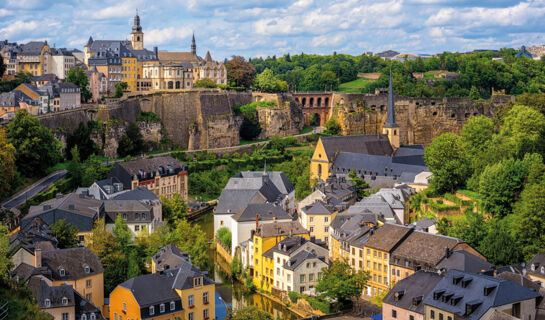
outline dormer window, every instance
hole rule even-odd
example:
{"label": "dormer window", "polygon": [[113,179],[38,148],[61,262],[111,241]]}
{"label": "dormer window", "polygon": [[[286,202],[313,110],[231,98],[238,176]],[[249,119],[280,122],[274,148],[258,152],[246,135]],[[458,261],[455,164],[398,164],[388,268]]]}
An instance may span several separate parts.
{"label": "dormer window", "polygon": [[462,281],[462,288],[467,288],[471,282],[472,280],[472,278],[464,278]]}
{"label": "dormer window", "polygon": [[90,320],[96,320],[96,316],[95,313],[91,313],[90,318]]}
{"label": "dormer window", "polygon": [[202,285],[202,277],[198,277],[194,278],[194,287],[197,287]]}
{"label": "dormer window", "polygon": [[154,315],[155,311],[154,310],[154,306],[150,306],[149,309],[149,313],[150,315]]}
{"label": "dormer window", "polygon": [[493,292],[496,287],[496,285],[488,285],[490,286],[485,286],[484,289],[484,296],[488,296]]}
{"label": "dormer window", "polygon": [[51,306],[51,302],[50,299],[45,299],[44,304],[45,308],[49,308]]}
{"label": "dormer window", "polygon": [[87,318],[86,314],[82,314],[81,319],[82,320],[87,320]]}
{"label": "dormer window", "polygon": [[170,311],[173,311],[175,308],[175,303],[176,302],[172,301],[170,303]]}
{"label": "dormer window", "polygon": [[461,296],[455,296],[451,298],[450,303],[451,306],[456,306],[459,301],[464,297]]}
{"label": "dormer window", "polygon": [[433,299],[435,300],[439,300],[441,297],[445,292],[444,290],[438,290],[440,291],[435,291],[433,294]]}
{"label": "dormer window", "polygon": [[90,272],[90,267],[87,265],[85,265],[84,268],[84,272],[87,274],[91,273]]}
{"label": "dormer window", "polygon": [[454,277],[453,278],[453,283],[454,285],[458,285],[463,278],[462,276],[456,276]]}
{"label": "dormer window", "polygon": [[165,304],[160,304],[160,313],[164,313],[165,311]]}
{"label": "dormer window", "polygon": [[65,269],[61,267],[59,271],[59,275],[62,277],[64,277],[66,274]]}
{"label": "dormer window", "polygon": [[543,266],[540,268],[540,272],[543,274],[545,274],[545,266]]}
{"label": "dormer window", "polygon": [[64,297],[63,297],[61,301],[62,301],[62,305],[66,306],[67,304],[68,306],[68,298]]}
{"label": "dormer window", "polygon": [[401,291],[397,291],[394,293],[394,297],[395,301],[397,301],[401,300],[403,296],[405,293],[405,291],[403,290],[399,290]]}

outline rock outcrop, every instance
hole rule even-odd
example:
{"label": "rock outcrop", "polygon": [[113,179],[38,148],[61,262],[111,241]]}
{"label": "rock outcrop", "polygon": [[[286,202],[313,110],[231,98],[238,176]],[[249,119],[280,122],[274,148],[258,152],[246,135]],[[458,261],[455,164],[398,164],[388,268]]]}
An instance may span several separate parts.
{"label": "rock outcrop", "polygon": [[253,97],[254,101],[272,101],[276,102],[276,106],[262,107],[257,107],[257,114],[259,123],[262,129],[262,131],[258,138],[261,139],[267,138],[276,135],[282,136],[298,134],[304,126],[304,118],[302,110],[296,103],[291,94],[287,93],[281,94],[253,93]]}

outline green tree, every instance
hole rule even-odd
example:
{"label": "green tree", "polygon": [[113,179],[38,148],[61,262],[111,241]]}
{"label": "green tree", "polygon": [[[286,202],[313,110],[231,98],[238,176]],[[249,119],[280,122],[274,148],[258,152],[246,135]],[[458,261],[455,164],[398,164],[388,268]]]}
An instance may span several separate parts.
{"label": "green tree", "polygon": [[514,206],[515,221],[512,225],[521,248],[522,254],[527,261],[545,248],[545,182],[540,183],[531,185],[525,187],[521,194],[520,199]]}
{"label": "green tree", "polygon": [[469,94],[469,98],[475,101],[481,99],[481,98],[480,94],[476,86],[473,85],[470,90]]}
{"label": "green tree", "polygon": [[26,110],[19,110],[13,120],[8,123],[8,142],[14,146],[16,150],[16,164],[19,171],[26,176],[38,176],[44,174],[48,168],[56,164],[61,158],[60,147],[61,149],[61,143],[53,137],[51,131],[40,124],[39,120],[29,115]]}
{"label": "green tree", "polygon": [[518,244],[516,235],[513,234],[513,228],[510,221],[513,219],[506,218],[502,219],[493,219],[487,222],[488,231],[486,235],[482,240],[478,248],[481,253],[486,256],[488,261],[496,265],[509,265],[523,261],[522,251]]}
{"label": "green tree", "polygon": [[16,150],[14,146],[8,142],[5,128],[0,128],[0,168],[3,168],[0,171],[0,181],[3,181],[0,184],[0,198],[11,190],[15,177],[16,167],[15,169],[16,155]]}
{"label": "green tree", "polygon": [[339,135],[341,132],[341,127],[339,123],[336,118],[333,117],[328,120],[325,122],[326,133],[332,135]]}
{"label": "green tree", "polygon": [[78,126],[72,133],[68,135],[66,143],[66,147],[67,153],[66,158],[71,159],[70,151],[74,146],[78,146],[79,151],[81,160],[84,161],[94,154],[98,152],[98,148],[94,141],[91,139],[92,129],[90,126],[86,125],[81,121]]}
{"label": "green tree", "polygon": [[470,169],[463,147],[462,139],[458,136],[452,133],[445,133],[434,139],[430,145],[425,150],[424,160],[427,166],[429,167],[433,174],[430,185],[433,190],[439,193],[452,192],[463,186],[470,173]]}
{"label": "green tree", "polygon": [[208,78],[204,78],[196,81],[195,80],[194,87],[199,88],[216,88],[217,86],[215,82],[212,79]]}
{"label": "green tree", "polygon": [[225,227],[221,227],[223,228],[218,229],[216,233],[217,238],[220,240],[221,244],[227,248],[231,248],[232,235],[230,231],[230,230]]}
{"label": "green tree", "polygon": [[361,200],[365,197],[369,196],[369,190],[370,186],[369,185],[365,180],[364,178],[358,176],[355,170],[353,170],[349,172],[349,177],[351,182],[355,185],[357,192],[357,201]]}
{"label": "green tree", "polygon": [[128,127],[125,135],[123,135],[119,143],[118,147],[117,152],[120,157],[125,157],[129,155],[133,156],[138,154],[142,152],[144,148],[144,144],[143,140],[142,135],[138,126],[136,123],[131,123]]}
{"label": "green tree", "polygon": [[184,199],[177,193],[170,199],[163,196],[161,198],[162,207],[163,221],[165,221],[171,225],[175,225],[179,220],[186,218],[187,214],[188,207]]}
{"label": "green tree", "polygon": [[227,70],[227,75],[228,83],[233,86],[249,88],[252,86],[255,76],[256,69],[255,69],[254,65],[248,62],[241,56],[234,56],[224,64]]}
{"label": "green tree", "polygon": [[471,246],[477,249],[484,238],[487,234],[487,227],[484,220],[484,216],[480,212],[475,212],[469,209],[465,211],[463,216],[460,216],[455,219],[452,225],[448,230],[448,235],[454,237],[458,238],[463,240]]}
{"label": "green tree", "polygon": [[58,241],[58,246],[60,249],[77,247],[79,242],[77,235],[79,231],[77,227],[65,221],[65,219],[61,219],[49,226],[52,234]]}
{"label": "green tree", "polygon": [[543,154],[543,150],[545,150],[545,143],[544,138],[545,132],[545,116],[541,113],[533,108],[525,106],[515,105],[509,112],[508,116],[505,118],[504,123],[500,130],[500,135],[506,138],[506,143],[508,143],[513,155],[521,158],[526,153],[530,153],[534,152]]}
{"label": "green tree", "polygon": [[9,232],[8,228],[4,225],[0,223],[0,280],[7,280],[12,266],[12,261],[8,255],[10,247],[9,242]]}
{"label": "green tree", "polygon": [[[273,318],[270,314],[263,310],[255,306],[248,306],[243,308],[242,308],[235,311],[234,315],[232,316],[232,320],[273,320]],[[229,318],[225,318],[224,320],[228,319]]]}
{"label": "green tree", "polygon": [[120,98],[122,97],[125,90],[127,89],[128,85],[126,82],[120,82],[115,85],[115,89],[114,98]]}
{"label": "green tree", "polygon": [[254,85],[256,89],[265,92],[278,92],[287,91],[287,84],[282,83],[280,79],[279,79],[274,75],[273,71],[267,68],[262,73],[258,74],[255,78]]}
{"label": "green tree", "polygon": [[68,174],[71,179],[71,184],[73,188],[76,188],[82,184],[83,176],[83,172],[84,168],[80,160],[79,151],[76,145],[71,151],[71,159],[69,163],[67,168]]}
{"label": "green tree", "polygon": [[118,243],[125,252],[128,250],[126,250],[132,242],[132,234],[123,218],[121,214],[118,214],[116,218],[112,232]]}
{"label": "green tree", "polygon": [[92,93],[88,90],[88,78],[83,68],[72,68],[67,72],[66,77],[66,81],[72,83],[76,85],[80,88],[81,97],[81,101],[84,102],[88,100],[92,97]]}
{"label": "green tree", "polygon": [[20,71],[16,73],[15,77],[16,81],[18,84],[25,83],[32,83],[32,80],[33,76],[31,73],[27,72]]}
{"label": "green tree", "polygon": [[524,181],[527,175],[527,172],[523,162],[519,160],[508,159],[486,167],[480,176],[479,185],[479,192],[481,196],[481,203],[484,210],[490,213],[494,216],[503,217],[511,213],[513,202],[517,199],[519,194],[523,187]]}
{"label": "green tree", "polygon": [[0,79],[4,76],[5,70],[6,72],[7,67],[4,62],[4,58],[2,54],[0,54]]}
{"label": "green tree", "polygon": [[322,292],[322,297],[327,297],[332,299],[336,299],[340,302],[343,302],[351,298],[360,296],[365,285],[369,278],[369,274],[363,270],[357,271],[351,268],[349,264],[340,260],[335,260],[329,268],[323,268],[323,277],[319,281],[316,287],[316,292]]}

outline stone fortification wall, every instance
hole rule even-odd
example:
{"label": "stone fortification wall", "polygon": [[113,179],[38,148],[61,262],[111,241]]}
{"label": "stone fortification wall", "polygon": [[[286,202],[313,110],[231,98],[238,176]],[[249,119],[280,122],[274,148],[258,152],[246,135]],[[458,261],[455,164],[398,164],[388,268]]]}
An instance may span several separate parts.
{"label": "stone fortification wall", "polygon": [[[494,117],[500,107],[512,99],[510,96],[497,95],[488,100],[481,102],[475,102],[467,98],[415,98],[395,96],[396,123],[400,126],[400,143],[405,144],[419,144],[428,145],[436,137],[443,133],[449,132],[458,133],[470,117],[482,115]],[[366,134],[376,134],[382,132],[382,125],[386,122],[388,98],[386,93],[377,95],[342,93],[334,93],[332,97],[331,114],[337,117],[340,124],[343,135]]]}
{"label": "stone fortification wall", "polygon": [[276,135],[285,136],[298,134],[304,126],[304,118],[302,110],[296,103],[291,94],[287,93],[280,94],[260,93],[253,93],[253,101],[275,101],[277,106],[265,107],[257,107],[258,120],[262,129],[262,131],[258,138],[262,139]]}

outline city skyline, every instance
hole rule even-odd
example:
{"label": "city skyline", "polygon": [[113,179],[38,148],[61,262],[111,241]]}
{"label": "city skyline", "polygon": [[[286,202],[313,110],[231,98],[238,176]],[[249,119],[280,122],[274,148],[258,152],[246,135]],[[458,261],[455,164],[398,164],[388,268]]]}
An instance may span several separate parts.
{"label": "city skyline", "polygon": [[545,43],[544,28],[539,22],[545,17],[545,1],[479,1],[478,5],[471,1],[418,0],[366,1],[318,1],[310,0],[288,1],[223,1],[219,3],[209,0],[181,2],[172,0],[150,3],[141,0],[111,1],[79,1],[74,4],[68,1],[8,0],[0,10],[0,38],[22,43],[44,39],[54,46],[82,49],[90,35],[95,39],[129,39],[133,16],[137,8],[141,19],[147,49],[157,45],[160,50],[189,51],[192,32],[196,33],[198,54],[203,56],[209,49],[215,59],[227,58],[233,55],[241,55],[246,57],[306,53],[328,54],[334,51],[351,54],[392,50],[410,53],[434,53],[446,51],[468,51],[476,49],[493,49]]}

